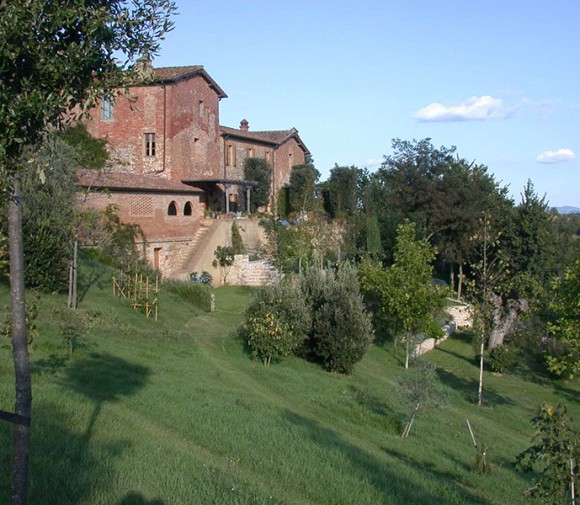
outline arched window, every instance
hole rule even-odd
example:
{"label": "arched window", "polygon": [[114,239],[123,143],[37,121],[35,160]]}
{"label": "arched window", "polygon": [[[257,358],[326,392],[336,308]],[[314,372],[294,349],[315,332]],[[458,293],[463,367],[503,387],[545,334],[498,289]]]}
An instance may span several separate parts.
{"label": "arched window", "polygon": [[175,201],[173,201],[169,204],[168,208],[168,212],[167,210],[168,215],[172,216],[176,216],[177,214],[177,205]]}
{"label": "arched window", "polygon": [[191,216],[192,214],[192,205],[189,201],[185,203],[184,210],[184,216]]}

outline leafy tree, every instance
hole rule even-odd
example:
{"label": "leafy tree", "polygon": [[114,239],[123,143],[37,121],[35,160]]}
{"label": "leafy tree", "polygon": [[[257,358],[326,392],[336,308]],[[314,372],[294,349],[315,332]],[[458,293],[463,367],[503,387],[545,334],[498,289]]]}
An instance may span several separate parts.
{"label": "leafy tree", "polygon": [[474,258],[477,254],[477,261],[473,261],[472,266],[473,282],[471,286],[471,299],[478,307],[481,329],[490,349],[499,345],[503,345],[505,338],[520,315],[528,311],[529,307],[527,299],[518,297],[519,291],[513,282],[514,277],[510,254],[501,225],[497,225],[497,219],[485,214],[480,220],[480,228],[473,238],[474,246]]}
{"label": "leafy tree", "polygon": [[305,346],[305,351],[309,358],[321,363],[329,372],[350,373],[357,362],[361,360],[374,337],[370,316],[366,311],[359,289],[359,285],[355,269],[351,266],[346,265],[336,270],[311,268],[304,273],[301,282],[301,289],[311,312],[312,324]]}
{"label": "leafy tree", "polygon": [[89,251],[91,255],[104,264],[117,268],[125,272],[133,272],[147,270],[147,264],[144,259],[144,251],[139,251],[138,244],[142,243],[143,250],[146,245],[146,238],[143,231],[139,225],[122,222],[118,214],[118,206],[111,204],[103,211],[90,210],[82,212],[79,219],[81,232],[85,241],[93,246]]}
{"label": "leafy tree", "polygon": [[371,301],[378,311],[378,315],[387,329],[395,336],[402,335],[406,345],[406,358],[405,367],[408,368],[411,342],[414,333],[421,331],[432,319],[435,311],[442,306],[443,295],[432,283],[432,262],[435,256],[434,250],[427,242],[416,240],[416,228],[414,223],[407,222],[399,226],[395,254],[395,262],[385,272],[379,264],[366,263],[362,265],[360,270],[362,291]]}
{"label": "leafy tree", "polygon": [[290,225],[288,222],[283,223],[275,220],[263,220],[259,223],[264,228],[266,239],[262,245],[262,249],[265,255],[269,257],[271,262],[279,271],[286,272],[300,271],[303,264],[307,264],[312,257],[313,249],[311,237],[303,223]]}
{"label": "leafy tree", "polygon": [[552,300],[549,306],[552,312],[548,326],[550,338],[555,340],[558,345],[551,345],[547,359],[548,369],[557,376],[569,379],[580,373],[580,259],[571,267],[565,270],[562,276],[557,278],[552,284]]}
{"label": "leafy tree", "polygon": [[463,277],[463,266],[469,259],[473,244],[470,240],[478,226],[482,212],[502,214],[511,205],[507,197],[507,189],[500,187],[484,166],[469,162],[457,156],[455,147],[434,148],[429,139],[406,141],[395,139],[391,142],[395,154],[386,157],[375,177],[378,181],[373,190],[383,194],[378,204],[391,208],[391,215],[399,220],[403,217],[416,223],[419,234],[437,248],[441,261],[451,265],[453,277],[455,271],[454,264],[459,266],[458,296],[460,297]]}
{"label": "leafy tree", "polygon": [[[74,160],[75,151],[54,134],[50,134],[42,145],[35,149],[26,149],[21,160],[29,169],[22,174],[22,188],[24,201],[28,203],[23,206],[23,220],[26,285],[49,292],[60,291],[66,287],[68,278],[68,264],[71,256],[75,217],[76,189],[74,182],[77,166]],[[0,235],[7,236],[7,220],[3,218],[0,225]],[[1,211],[5,217],[6,205]]]}
{"label": "leafy tree", "polygon": [[312,164],[305,164],[293,166],[290,176],[289,185],[289,203],[291,211],[297,214],[302,214],[314,211],[318,206],[315,193],[315,185],[321,175]]}
{"label": "leafy tree", "polygon": [[88,169],[98,170],[104,168],[108,161],[109,157],[106,148],[107,140],[93,137],[89,134],[84,124],[78,123],[66,129],[59,135],[65,143],[73,148],[72,156],[78,166]]}
{"label": "leafy tree", "polygon": [[253,354],[261,359],[265,366],[269,365],[272,360],[280,360],[295,351],[303,342],[306,337],[311,325],[311,316],[299,286],[294,285],[290,280],[283,280],[273,286],[260,289],[246,310],[244,323],[240,328],[239,333],[251,350]]}
{"label": "leafy tree", "polygon": [[232,266],[233,266],[235,258],[233,248],[229,246],[218,246],[214,252],[215,259],[213,260],[212,265],[215,268],[219,268],[221,272],[222,281],[225,286],[227,283],[227,277]]}
{"label": "leafy tree", "polygon": [[546,504],[559,505],[566,503],[576,503],[577,494],[576,479],[580,466],[580,451],[579,436],[573,427],[573,420],[567,415],[565,406],[555,406],[545,403],[540,406],[539,412],[531,421],[536,430],[531,440],[532,445],[516,457],[516,465],[521,471],[530,472],[536,468],[540,468],[540,475],[532,488],[528,489],[527,494],[542,499]]}
{"label": "leafy tree", "polygon": [[269,202],[271,192],[272,172],[272,168],[266,160],[261,158],[254,158],[250,157],[245,159],[243,165],[244,179],[248,181],[253,181],[258,184],[251,190],[251,203],[254,208],[265,206],[267,206]]}
{"label": "leafy tree", "polygon": [[366,227],[366,250],[369,256],[374,259],[380,260],[383,256],[380,232],[378,220],[377,216],[371,216],[367,218]]}
{"label": "leafy tree", "polygon": [[331,170],[329,178],[326,184],[328,192],[328,213],[332,218],[350,216],[356,211],[361,197],[358,190],[359,186],[358,182],[361,175],[362,171],[356,167],[340,167],[337,165]]}
{"label": "leafy tree", "polygon": [[436,366],[428,361],[421,359],[416,359],[412,368],[398,378],[397,383],[399,393],[403,396],[409,412],[409,420],[405,427],[402,436],[404,438],[408,437],[415,419],[422,413],[442,405],[448,402],[449,398],[442,388],[441,384],[436,373]]}
{"label": "leafy tree", "polygon": [[[156,54],[161,37],[172,27],[170,16],[175,9],[174,3],[168,0],[135,0],[130,7],[123,0],[106,0],[98,2],[63,2],[55,0],[0,1],[0,133],[0,162],[1,186],[8,189],[8,212],[12,340],[16,382],[15,423],[13,446],[11,504],[27,503],[28,473],[28,454],[32,397],[25,320],[24,258],[23,247],[21,174],[28,169],[19,163],[24,146],[36,144],[50,125],[57,126],[67,119],[64,113],[76,109],[82,111],[94,105],[98,97],[127,82],[135,82],[136,70],[132,65],[138,56]],[[126,56],[125,62],[120,62],[114,55]]]}

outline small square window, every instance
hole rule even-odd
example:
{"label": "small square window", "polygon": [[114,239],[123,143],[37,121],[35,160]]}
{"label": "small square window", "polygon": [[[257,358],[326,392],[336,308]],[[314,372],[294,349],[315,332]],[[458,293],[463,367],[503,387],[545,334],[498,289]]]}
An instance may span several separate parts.
{"label": "small square window", "polygon": [[144,155],[148,157],[154,157],[156,153],[156,133],[145,133],[144,142]]}

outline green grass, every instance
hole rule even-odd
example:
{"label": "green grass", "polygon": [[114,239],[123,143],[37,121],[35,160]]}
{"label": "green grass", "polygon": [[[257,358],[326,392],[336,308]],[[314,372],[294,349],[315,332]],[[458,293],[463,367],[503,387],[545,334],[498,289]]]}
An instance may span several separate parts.
{"label": "green grass", "polygon": [[[351,376],[330,375],[317,366],[294,357],[267,369],[250,357],[234,334],[252,290],[245,288],[223,288],[216,291],[217,312],[201,312],[172,293],[162,292],[157,323],[133,311],[127,302],[112,297],[106,273],[91,275],[80,309],[90,323],[71,359],[54,309],[63,305],[63,297],[41,296],[38,333],[31,347],[34,395],[31,449],[30,504],[153,505],[168,504],[374,504],[521,504],[531,478],[514,471],[514,456],[527,446],[532,432],[529,420],[541,401],[564,402],[576,419],[580,419],[579,383],[551,382],[524,370],[505,376],[486,374],[485,407],[474,407],[478,369],[473,365],[471,345],[461,337],[451,339],[429,354],[451,396],[450,405],[418,419],[408,440],[399,436],[406,419],[403,403],[395,388],[397,376],[403,373],[401,356],[390,347],[373,346]],[[0,336],[0,409],[12,410],[14,390],[9,340]],[[0,504],[8,501],[10,457],[10,425],[0,421]],[[469,418],[479,442],[487,445],[495,473],[481,476],[472,470],[475,456],[465,419]],[[7,288],[0,285],[0,308],[7,305]]]}

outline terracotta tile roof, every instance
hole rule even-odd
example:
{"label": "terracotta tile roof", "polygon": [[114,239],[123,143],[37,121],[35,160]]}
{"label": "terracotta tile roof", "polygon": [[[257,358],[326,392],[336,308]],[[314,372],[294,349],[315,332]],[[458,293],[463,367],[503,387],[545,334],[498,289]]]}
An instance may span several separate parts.
{"label": "terracotta tile roof", "polygon": [[78,172],[76,183],[81,186],[97,189],[108,189],[122,191],[141,191],[165,193],[190,193],[199,192],[199,190],[189,185],[159,177],[159,176],[136,174],[128,172],[111,172],[105,173],[92,170],[82,170]]}
{"label": "terracotta tile roof", "polygon": [[180,66],[168,67],[152,68],[152,77],[156,82],[163,83],[170,83],[189,78],[197,75],[201,75],[217,93],[220,98],[227,98],[227,94],[221,88],[205,70],[202,65],[194,65],[190,66]]}
{"label": "terracotta tile roof", "polygon": [[233,136],[239,138],[264,142],[276,145],[281,145],[294,136],[298,142],[303,148],[308,155],[309,151],[303,143],[298,135],[298,131],[294,128],[287,130],[259,131],[246,131],[234,128],[219,125],[220,130],[223,136]]}
{"label": "terracotta tile roof", "polygon": [[200,65],[195,65],[191,66],[179,66],[169,67],[153,68],[153,79],[163,81],[173,80],[185,77],[199,73],[204,67]]}

